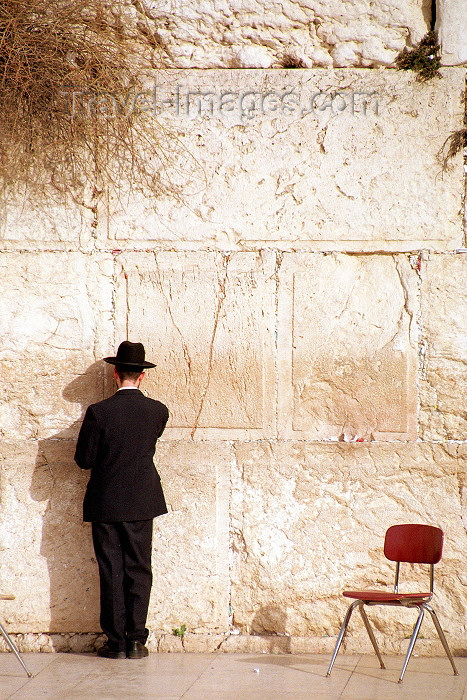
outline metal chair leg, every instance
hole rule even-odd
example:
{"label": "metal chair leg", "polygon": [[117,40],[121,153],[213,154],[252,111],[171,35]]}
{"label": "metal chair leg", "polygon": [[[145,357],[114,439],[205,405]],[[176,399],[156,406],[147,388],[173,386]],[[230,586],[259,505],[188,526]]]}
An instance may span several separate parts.
{"label": "metal chair leg", "polygon": [[454,675],[459,675],[446,639],[443,631],[440,624],[436,613],[432,607],[426,603],[422,603],[422,607],[429,611],[435,626],[444,649],[453,669]]}
{"label": "metal chair leg", "polygon": [[329,665],[328,670],[326,675],[330,676],[332,669],[340,647],[345,635],[352,613],[355,608],[360,602],[359,600],[355,600],[348,608],[343,622],[339,633],[332,657]]}
{"label": "metal chair leg", "polygon": [[15,655],[18,660],[27,674],[30,679],[33,674],[29,670],[25,664],[16,646],[10,637],[1,623],[0,624],[0,631],[5,640],[9,646],[11,650]]}
{"label": "metal chair leg", "polygon": [[403,678],[409,661],[411,657],[416,640],[418,636],[419,630],[424,617],[424,611],[422,605],[418,606],[419,610],[419,614],[413,630],[409,645],[402,669],[398,682],[402,683]]}
{"label": "metal chair leg", "polygon": [[380,668],[385,670],[385,666],[382,659],[377,642],[372,629],[370,625],[369,620],[364,609],[364,604],[362,600],[359,608],[361,615],[375,652],[377,656],[380,663]]}

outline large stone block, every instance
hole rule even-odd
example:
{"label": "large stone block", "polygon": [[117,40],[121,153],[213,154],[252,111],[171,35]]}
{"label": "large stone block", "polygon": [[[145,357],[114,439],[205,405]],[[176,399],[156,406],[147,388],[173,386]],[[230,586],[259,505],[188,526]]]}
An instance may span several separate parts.
{"label": "large stone block", "polygon": [[[139,240],[141,248],[159,246],[234,249],[269,246],[290,250],[410,251],[418,248],[451,249],[462,245],[462,205],[463,193],[462,154],[457,155],[450,169],[442,175],[438,153],[451,132],[463,128],[464,71],[458,67],[444,71],[442,79],[420,84],[412,72],[356,70],[338,71],[235,70],[231,71],[168,71],[157,75],[158,86],[148,85],[146,98],[140,100],[148,115],[148,129],[156,113],[159,122],[176,131],[173,152],[163,157],[163,176],[182,188],[182,197],[148,199],[135,190],[127,196],[120,191],[109,204],[110,216],[100,211],[99,239],[117,249]],[[159,154],[148,154],[156,164]]]}
{"label": "large stone block", "polygon": [[[75,442],[67,440],[44,439],[30,442],[3,442],[0,449],[1,477],[1,554],[0,583],[2,591],[13,592],[17,600],[5,604],[4,617],[10,630],[16,632],[79,633],[99,632],[99,587],[97,566],[93,554],[90,524],[82,522],[82,502],[89,474],[80,470],[73,461]],[[149,615],[149,626],[154,630],[162,630],[171,635],[172,629],[185,624],[191,634],[226,633],[229,623],[229,508],[231,449],[227,443],[186,443],[160,442],[156,454],[170,513],[155,520],[153,547],[154,580]]]}
{"label": "large stone block", "polygon": [[0,433],[11,439],[54,437],[65,438],[75,435],[84,409],[89,403],[103,398],[104,382],[102,363],[95,364],[96,357],[102,357],[113,345],[113,329],[110,324],[112,309],[112,261],[107,258],[92,258],[78,253],[0,253],[0,292],[2,300],[2,312],[0,316],[0,334],[2,341],[0,352],[0,379],[3,391],[0,400]]}
{"label": "large stone block", "polygon": [[430,4],[423,0],[413,0],[388,4],[379,1],[364,0],[357,5],[352,3],[329,3],[322,0],[287,1],[246,0],[220,3],[212,0],[194,5],[187,0],[169,0],[163,4],[149,0],[146,3],[147,10],[141,18],[145,24],[149,21],[166,50],[166,60],[175,67],[188,68],[230,68],[234,66],[264,68],[281,64],[287,55],[300,60],[307,66],[371,66],[392,63],[397,52],[409,42],[417,42],[428,31],[430,18]]}
{"label": "large stone block", "polygon": [[71,247],[77,247],[91,238],[94,216],[89,207],[78,205],[72,198],[66,203],[60,200],[54,201],[45,195],[36,196],[28,189],[23,190],[17,188],[12,192],[2,192],[0,200],[1,215],[0,222],[0,243],[3,250],[14,249],[28,250],[43,247],[65,250]]}
{"label": "large stone block", "polygon": [[82,501],[88,476],[77,467],[73,460],[75,441],[48,439],[36,441],[3,441],[0,447],[1,479],[1,591],[15,593],[16,600],[8,603],[3,612],[8,628],[15,632],[46,632],[59,633],[99,631],[99,617],[97,567],[93,558],[90,525],[82,522]]}
{"label": "large stone block", "polygon": [[437,5],[437,15],[436,28],[439,35],[442,52],[442,59],[443,65],[458,65],[467,62],[467,14],[465,4],[462,0],[438,0]]}
{"label": "large stone block", "polygon": [[150,395],[159,398],[168,405],[171,415],[167,436],[171,438],[195,436],[199,438],[231,437],[272,435],[275,414],[274,331],[275,255],[259,253],[240,253],[229,255],[210,253],[159,253],[155,255],[131,254],[119,255],[121,270],[117,292],[118,321],[120,337],[138,338],[144,341],[148,358],[154,358],[158,369],[147,374],[146,387]]}
{"label": "large stone block", "polygon": [[467,253],[446,255],[432,255],[429,261],[422,267],[422,337],[425,354],[425,363],[423,377],[420,383],[421,399],[420,424],[422,437],[426,440],[465,440],[467,429],[467,387],[465,379],[466,374],[467,342],[467,294],[465,281],[467,277]]}
{"label": "large stone block", "polygon": [[149,616],[149,627],[169,632],[185,624],[189,633],[206,633],[225,632],[229,625],[229,514],[230,472],[233,455],[229,443],[214,442],[210,443],[161,442],[157,445],[156,460],[170,512],[154,521],[153,561],[154,579]]}
{"label": "large stone block", "polygon": [[[465,489],[465,472],[457,445],[392,444],[388,445],[281,443],[257,442],[236,445],[236,465],[232,482],[232,525],[234,554],[231,601],[234,627],[246,633],[292,635],[315,637],[337,635],[346,607],[340,592],[346,587],[390,587],[394,580],[394,564],[385,559],[383,553],[384,533],[389,525],[407,522],[419,522],[441,526],[445,532],[444,558],[437,568],[436,603],[449,637],[459,643],[464,639],[466,615],[464,557],[466,538],[459,499],[459,483]],[[398,632],[400,640],[414,620],[392,610],[386,615],[379,610],[371,616],[385,621],[381,628],[390,635],[380,637],[386,649],[392,649],[391,632]],[[428,572],[402,566],[401,576],[407,586],[428,586]],[[363,639],[365,631],[356,624],[349,633]],[[435,630],[426,623],[423,636],[434,638]]]}
{"label": "large stone block", "polygon": [[297,255],[284,257],[279,274],[279,433],[281,437],[329,440],[373,439],[378,440],[410,440],[416,438],[417,388],[416,383],[417,351],[417,275],[406,256]]}

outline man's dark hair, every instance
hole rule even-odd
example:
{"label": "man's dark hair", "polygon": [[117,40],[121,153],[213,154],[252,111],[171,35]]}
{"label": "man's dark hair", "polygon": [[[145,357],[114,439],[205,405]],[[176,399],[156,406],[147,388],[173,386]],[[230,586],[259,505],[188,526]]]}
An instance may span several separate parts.
{"label": "man's dark hair", "polygon": [[127,379],[134,381],[136,381],[140,375],[143,371],[143,368],[137,368],[133,371],[129,371],[126,367],[123,367],[116,364],[115,369],[117,374],[122,382]]}

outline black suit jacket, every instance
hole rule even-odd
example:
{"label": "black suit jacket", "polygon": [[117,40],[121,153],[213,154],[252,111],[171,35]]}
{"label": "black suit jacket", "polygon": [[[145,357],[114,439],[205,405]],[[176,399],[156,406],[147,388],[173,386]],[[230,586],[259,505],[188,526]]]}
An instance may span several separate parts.
{"label": "black suit jacket", "polygon": [[162,433],[169,417],[168,409],[164,404],[146,397],[137,389],[121,389],[109,398],[88,407],[80,430],[75,453],[75,461],[81,469],[92,469],[83,504],[83,520],[90,522],[116,522],[146,520],[168,512],[159,476],[153,462],[156,442]]}

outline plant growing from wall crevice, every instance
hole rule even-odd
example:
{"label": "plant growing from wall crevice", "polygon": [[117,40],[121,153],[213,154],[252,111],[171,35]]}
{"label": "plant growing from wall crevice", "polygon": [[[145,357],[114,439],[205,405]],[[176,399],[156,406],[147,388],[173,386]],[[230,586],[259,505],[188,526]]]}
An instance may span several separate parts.
{"label": "plant growing from wall crevice", "polygon": [[452,133],[448,136],[438,154],[438,157],[442,164],[443,170],[446,171],[449,167],[450,161],[454,159],[456,155],[466,149],[467,149],[467,127]]}
{"label": "plant growing from wall crevice", "polygon": [[123,182],[154,197],[162,194],[180,197],[184,190],[180,170],[191,168],[187,155],[177,134],[141,109],[125,109],[129,105],[135,106],[135,96],[143,87],[143,76],[158,67],[163,68],[163,50],[151,25],[141,17],[135,3],[130,0],[115,0],[111,3],[100,0],[0,0],[0,186],[2,194],[26,188],[28,195],[69,196],[81,202],[84,191],[97,193],[110,186],[116,189]]}
{"label": "plant growing from wall crevice", "polygon": [[414,49],[409,50],[405,47],[398,55],[395,60],[396,67],[400,70],[413,70],[417,75],[417,80],[423,82],[431,79],[435,77],[442,77],[439,69],[441,65],[440,48],[438,41],[438,35],[436,31],[432,30],[425,35]]}
{"label": "plant growing from wall crevice", "polygon": [[186,624],[182,624],[179,628],[175,628],[171,631],[173,631],[173,635],[178,637],[182,639],[183,640],[187,630],[187,628]]}
{"label": "plant growing from wall crevice", "polygon": [[173,628],[172,632],[174,636],[178,637],[181,641],[181,643],[184,650],[185,648],[184,641],[185,635],[187,631],[187,627],[186,624],[182,624],[179,628]]}
{"label": "plant growing from wall crevice", "polygon": [[464,119],[464,124],[463,128],[453,132],[447,137],[438,153],[438,159],[442,166],[443,171],[448,170],[451,162],[457,154],[463,152],[464,154],[464,165],[467,166],[467,81],[466,81],[464,97],[463,96]]}
{"label": "plant growing from wall crevice", "polygon": [[292,69],[300,69],[307,68],[303,60],[295,55],[291,53],[286,53],[279,59],[279,65],[281,68]]}

